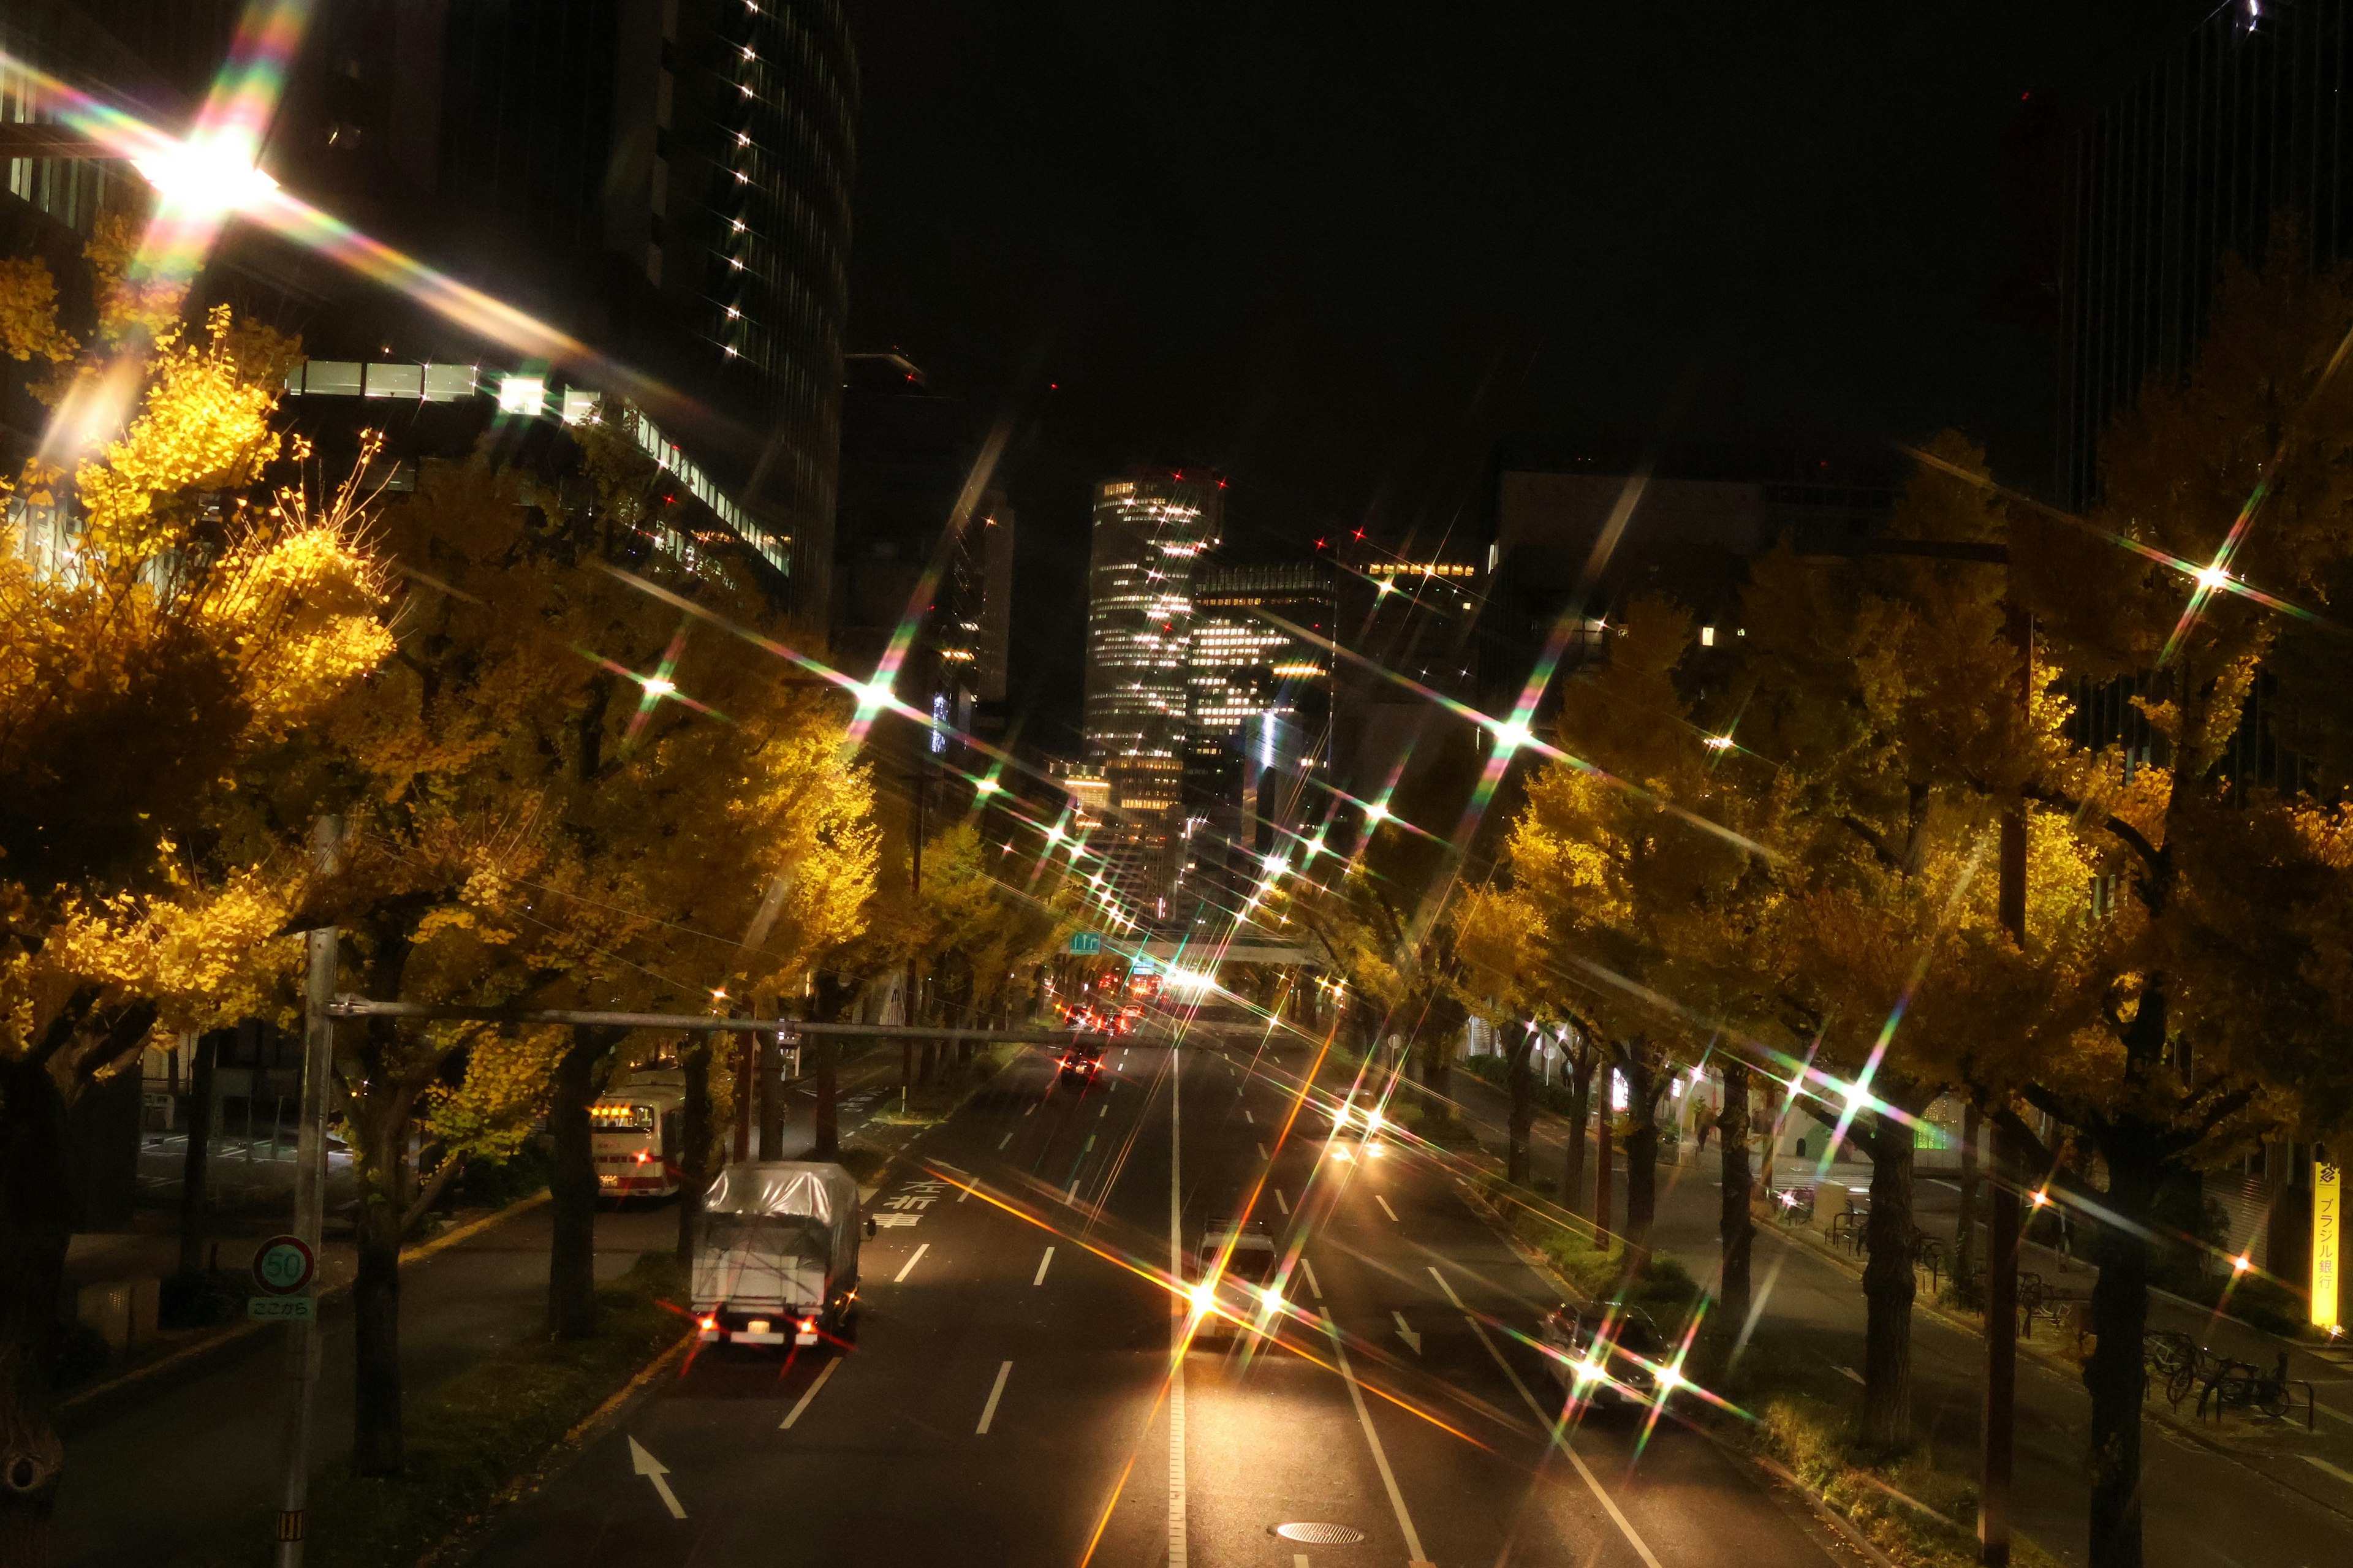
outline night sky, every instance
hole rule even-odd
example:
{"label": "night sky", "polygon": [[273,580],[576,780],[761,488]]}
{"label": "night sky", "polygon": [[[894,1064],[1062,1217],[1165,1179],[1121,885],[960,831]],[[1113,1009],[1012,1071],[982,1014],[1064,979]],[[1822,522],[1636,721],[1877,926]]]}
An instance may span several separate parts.
{"label": "night sky", "polygon": [[850,347],[899,347],[981,415],[1017,406],[1023,432],[1004,475],[1020,521],[1014,674],[1038,742],[1071,744],[1079,693],[1089,485],[1136,462],[1214,465],[1231,476],[1228,539],[1238,553],[1274,554],[1337,531],[1428,541],[1465,521],[1495,444],[1556,456],[1739,448],[1866,479],[1883,442],[1957,425],[1987,446],[2004,478],[2040,490],[2051,468],[2057,224],[2050,174],[2073,117],[2191,14],[2162,0],[2022,0],[1667,4],[1237,5],[866,0],[859,14],[864,82]]}

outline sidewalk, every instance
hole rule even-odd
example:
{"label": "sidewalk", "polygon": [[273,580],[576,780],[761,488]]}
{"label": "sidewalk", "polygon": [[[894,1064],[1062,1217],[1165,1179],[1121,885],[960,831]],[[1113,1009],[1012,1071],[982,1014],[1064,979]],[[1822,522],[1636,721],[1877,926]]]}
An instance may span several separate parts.
{"label": "sidewalk", "polygon": [[[2162,1398],[2153,1398],[2145,1431],[2147,1561],[2163,1568],[2293,1568],[2353,1561],[2353,1422],[2320,1414],[2320,1431],[2307,1437],[2301,1424],[2215,1437],[2189,1419],[2168,1421]],[[1800,1239],[1760,1224],[1754,1262],[1757,1306],[1746,1353],[1768,1355],[1833,1403],[1851,1403],[1859,1394],[1865,1310],[1856,1266],[1811,1237]],[[2074,1366],[2042,1353],[2062,1343],[2046,1321],[2021,1348],[2015,1511],[2019,1531],[2064,1563],[2082,1562],[2089,1490],[2084,1460],[2089,1404]],[[1982,1393],[1983,1341],[1972,1321],[1925,1309],[1915,1313],[1913,1354],[1915,1429],[1942,1467],[1966,1476],[1976,1468]],[[1662,1168],[1656,1244],[1705,1282],[1717,1269],[1720,1193],[1714,1159]],[[1464,1113],[1492,1143],[1500,1143],[1508,1101],[1493,1087],[1458,1073],[1452,1088]],[[1958,1194],[1934,1177],[1921,1184],[1921,1221],[1950,1235]],[[1534,1141],[1537,1172],[1558,1177],[1564,1123],[1540,1114]],[[2314,1376],[2324,1406],[2347,1401],[2346,1373],[2305,1355],[2294,1374]],[[2160,1300],[2153,1302],[2152,1327],[2206,1326],[2204,1312]],[[2207,1336],[2221,1349],[2233,1331],[2275,1345],[2279,1342],[2223,1320]],[[2038,1248],[2037,1262],[2058,1277],[2066,1262]],[[2092,1271],[2076,1265],[2065,1276],[2079,1285]],[[1817,1224],[1841,1205],[1821,1204]]]}

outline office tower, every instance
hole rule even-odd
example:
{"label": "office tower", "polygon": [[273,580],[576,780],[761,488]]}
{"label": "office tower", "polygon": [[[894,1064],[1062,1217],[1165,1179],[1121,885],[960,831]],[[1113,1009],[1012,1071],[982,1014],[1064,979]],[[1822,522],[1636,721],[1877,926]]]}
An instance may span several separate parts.
{"label": "office tower", "polygon": [[1338,612],[1335,583],[1331,565],[1321,561],[1208,567],[1196,574],[1189,683],[1191,722],[1185,765],[1188,814],[1207,816],[1211,831],[1247,853],[1283,853],[1286,840],[1319,812],[1316,785],[1331,757],[1332,641]]}
{"label": "office tower", "polygon": [[2302,0],[2287,5],[2233,0],[2214,7],[2093,114],[2076,135],[2065,170],[2066,209],[2060,277],[2062,353],[2058,490],[2061,503],[2080,510],[2098,493],[2098,434],[2152,374],[2179,373],[2198,349],[2227,255],[2261,258],[2281,217],[2292,212],[2316,262],[2341,260],[2353,251],[2353,7],[2344,0]]}
{"label": "office tower", "polygon": [[[646,410],[726,503],[779,542],[803,612],[822,615],[831,557],[858,77],[842,0],[509,0],[500,5],[356,3],[316,8],[289,77],[262,163],[284,186],[428,263],[544,320],[669,391]],[[312,355],[334,363],[465,365],[529,373],[509,350],[288,240],[240,225],[230,229],[201,286],[208,298],[230,299],[301,334]],[[226,61],[243,5],[235,0],[26,0],[28,13],[77,18],[31,30],[86,86],[119,91],[148,117],[184,119]],[[87,231],[76,165],[107,162],[89,155],[10,159],[10,191],[52,221]],[[590,367],[564,366],[571,377],[596,385]]]}
{"label": "office tower", "polygon": [[1084,725],[1085,761],[1101,771],[1109,786],[1109,818],[1101,837],[1118,895],[1140,921],[1166,920],[1183,835],[1183,775],[1189,725],[1188,658],[1194,618],[1192,580],[1203,556],[1219,542],[1223,480],[1198,470],[1154,470],[1104,482],[1096,488],[1090,565]]}

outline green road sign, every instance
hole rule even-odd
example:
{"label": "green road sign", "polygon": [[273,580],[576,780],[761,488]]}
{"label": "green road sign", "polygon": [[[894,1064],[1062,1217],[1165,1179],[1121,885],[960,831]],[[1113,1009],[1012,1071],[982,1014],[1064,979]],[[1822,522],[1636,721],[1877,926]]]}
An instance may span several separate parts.
{"label": "green road sign", "polygon": [[1075,932],[1070,937],[1068,950],[1071,954],[1084,956],[1094,956],[1101,954],[1103,939],[1099,933],[1088,932]]}

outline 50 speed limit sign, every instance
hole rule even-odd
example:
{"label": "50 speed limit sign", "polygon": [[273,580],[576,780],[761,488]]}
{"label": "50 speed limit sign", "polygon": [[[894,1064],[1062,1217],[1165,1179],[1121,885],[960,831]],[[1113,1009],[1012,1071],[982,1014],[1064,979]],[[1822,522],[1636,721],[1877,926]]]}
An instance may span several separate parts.
{"label": "50 speed limit sign", "polygon": [[265,1240],[254,1255],[252,1275],[259,1289],[273,1295],[293,1295],[302,1292],[311,1282],[315,1270],[315,1258],[311,1247],[297,1236],[280,1235]]}

